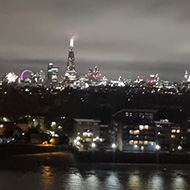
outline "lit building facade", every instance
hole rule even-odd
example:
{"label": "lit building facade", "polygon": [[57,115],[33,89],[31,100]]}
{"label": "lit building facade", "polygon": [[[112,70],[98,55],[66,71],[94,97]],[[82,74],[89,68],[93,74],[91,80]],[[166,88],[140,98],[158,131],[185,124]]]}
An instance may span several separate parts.
{"label": "lit building facade", "polygon": [[156,142],[160,147],[161,150],[169,150],[171,145],[171,140],[174,136],[173,132],[173,128],[174,124],[171,122],[169,122],[166,118],[165,120],[155,121],[156,127]]}
{"label": "lit building facade", "polygon": [[156,112],[155,110],[148,110],[130,109],[126,109],[120,111],[113,115],[113,140],[117,145],[119,150],[122,151],[131,151],[152,152],[156,150],[156,134],[155,136],[156,129],[154,121],[154,116]]}
{"label": "lit building facade", "polygon": [[160,147],[160,150],[164,151],[168,151],[172,152],[177,151],[181,151],[188,148],[190,143],[189,136],[190,138],[190,131],[188,126],[188,121],[185,122],[185,124],[181,123],[175,123],[169,122],[166,118],[165,120],[155,121],[156,127],[156,139],[157,137],[156,145],[157,143]]}
{"label": "lit building facade", "polygon": [[74,137],[75,138],[79,138],[77,139],[81,141],[79,142],[93,142],[93,138],[94,139],[98,137],[100,137],[100,120],[88,119],[75,119],[74,122],[75,120]]}
{"label": "lit building facade", "polygon": [[58,78],[59,68],[58,67],[54,67],[53,63],[49,63],[48,68],[48,82],[50,82],[54,83],[58,82]]}

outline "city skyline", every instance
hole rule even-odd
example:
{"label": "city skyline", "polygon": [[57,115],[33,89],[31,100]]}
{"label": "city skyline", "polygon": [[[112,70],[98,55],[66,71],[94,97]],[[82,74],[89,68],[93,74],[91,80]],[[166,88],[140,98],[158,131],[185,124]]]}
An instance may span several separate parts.
{"label": "city skyline", "polygon": [[140,190],[171,189],[185,190],[190,189],[190,125],[190,13],[190,0],[0,0],[0,154],[0,189],[12,190],[29,189],[55,189],[59,190],[66,189],[136,189]]}
{"label": "city skyline", "polygon": [[190,3],[187,1],[153,1],[147,0],[142,2],[138,1],[106,1],[102,2],[98,1],[88,1],[82,0],[80,3],[75,0],[71,1],[61,1],[57,0],[53,2],[48,0],[35,1],[29,2],[21,0],[15,1],[1,1],[0,25],[1,24],[0,38],[1,42],[0,49],[0,65],[1,63],[0,76],[6,72],[14,71],[19,74],[23,69],[30,69],[35,72],[41,69],[46,70],[48,64],[52,62],[60,68],[60,72],[64,74],[66,69],[69,40],[74,34],[76,43],[75,44],[76,69],[78,74],[82,74],[95,65],[99,67],[103,74],[110,78],[117,79],[120,75],[124,77],[146,76],[153,73],[159,73],[161,78],[176,81],[182,81],[185,70],[190,70],[189,66],[190,54],[190,41],[189,34],[190,28],[188,19],[189,17],[188,8]]}

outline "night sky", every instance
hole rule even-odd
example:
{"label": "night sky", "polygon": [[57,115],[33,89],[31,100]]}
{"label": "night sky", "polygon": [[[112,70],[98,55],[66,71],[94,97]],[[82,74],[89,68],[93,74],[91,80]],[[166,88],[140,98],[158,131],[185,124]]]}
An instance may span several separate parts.
{"label": "night sky", "polygon": [[146,76],[153,73],[159,73],[162,79],[181,81],[186,69],[190,70],[190,0],[179,0],[0,0],[0,75],[6,72],[13,71],[18,74],[25,69],[32,69],[34,72],[40,69],[46,69],[49,62],[53,62],[56,66],[60,67],[60,72],[64,74],[68,54],[69,40],[74,34],[75,42],[76,69],[79,74],[87,72],[89,68],[98,65],[103,75],[104,74],[110,79],[116,79],[121,75],[125,77],[140,75]]}

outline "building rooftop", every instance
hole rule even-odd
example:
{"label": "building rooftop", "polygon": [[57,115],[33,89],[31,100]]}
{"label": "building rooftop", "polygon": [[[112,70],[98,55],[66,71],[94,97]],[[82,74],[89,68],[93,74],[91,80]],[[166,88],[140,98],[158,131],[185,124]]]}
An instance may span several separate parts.
{"label": "building rooftop", "polygon": [[74,121],[79,122],[102,122],[100,120],[90,119],[74,119]]}
{"label": "building rooftop", "polygon": [[100,125],[101,128],[108,128],[108,125]]}
{"label": "building rooftop", "polygon": [[155,124],[172,124],[174,123],[167,121],[169,120],[161,120],[159,121],[155,121]]}

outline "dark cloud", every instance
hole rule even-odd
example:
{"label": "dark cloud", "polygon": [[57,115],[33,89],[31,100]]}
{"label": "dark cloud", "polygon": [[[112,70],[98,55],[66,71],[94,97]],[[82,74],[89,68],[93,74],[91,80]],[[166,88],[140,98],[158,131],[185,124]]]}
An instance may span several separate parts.
{"label": "dark cloud", "polygon": [[11,70],[19,72],[25,67],[35,69],[46,68],[49,62],[53,62],[61,67],[61,72],[64,72],[68,52],[69,38],[75,34],[75,46],[76,62],[79,73],[95,65],[100,65],[104,72],[111,77],[128,74],[133,76],[137,74],[146,75],[150,72],[159,72],[164,76],[165,74],[172,79],[180,80],[184,70],[189,68],[188,64],[190,59],[190,22],[189,24],[190,16],[189,11],[190,5],[190,1],[178,0],[110,0],[45,0],[0,0],[0,55],[1,73]]}

